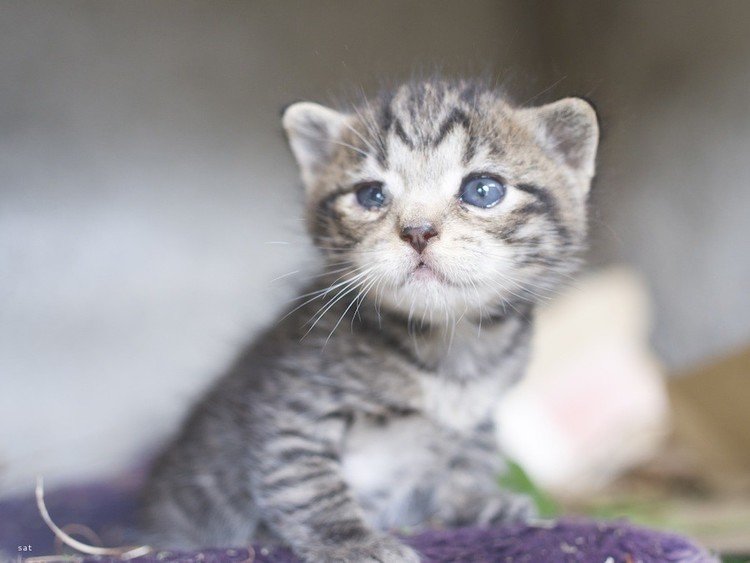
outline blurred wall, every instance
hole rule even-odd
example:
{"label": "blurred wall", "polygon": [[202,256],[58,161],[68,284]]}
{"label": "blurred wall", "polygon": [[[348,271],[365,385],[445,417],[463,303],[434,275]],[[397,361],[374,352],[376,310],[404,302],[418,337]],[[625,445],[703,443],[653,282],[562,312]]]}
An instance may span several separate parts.
{"label": "blurred wall", "polygon": [[301,192],[277,122],[281,105],[303,97],[323,101],[354,95],[435,67],[448,74],[490,73],[522,102],[541,103],[572,92],[597,99],[604,117],[605,137],[595,198],[593,263],[627,260],[645,271],[657,302],[655,340],[663,357],[677,368],[750,339],[750,309],[745,288],[750,260],[742,245],[748,238],[750,111],[750,43],[745,32],[750,4],[726,2],[462,1],[312,2],[14,2],[0,1],[0,411],[5,415],[0,430],[0,491],[28,487],[36,472],[58,479],[113,471],[134,461],[169,432],[187,405],[221,369],[247,337],[289,299],[300,274],[277,277],[311,267],[300,222]]}
{"label": "blurred wall", "polygon": [[595,264],[621,259],[639,268],[650,285],[655,307],[654,344],[668,367],[679,371],[750,343],[750,251],[750,100],[750,3],[740,0],[703,1],[699,0],[605,2],[586,0],[573,2],[535,2],[535,18],[541,43],[539,76],[561,79],[559,91],[576,91],[594,98],[602,112],[604,135],[595,190],[592,241]]}

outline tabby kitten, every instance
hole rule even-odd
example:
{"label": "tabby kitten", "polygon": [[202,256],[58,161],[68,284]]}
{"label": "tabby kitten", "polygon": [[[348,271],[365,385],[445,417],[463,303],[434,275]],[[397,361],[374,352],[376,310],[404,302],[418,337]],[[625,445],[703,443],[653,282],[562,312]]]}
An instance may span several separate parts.
{"label": "tabby kitten", "polygon": [[495,91],[478,83],[435,80],[408,84],[342,113],[310,102],[293,103],[283,114],[283,123],[306,190],[308,228],[327,265],[324,274],[302,294],[301,303],[255,341],[193,411],[179,436],[155,465],[145,495],[144,518],[161,545],[182,547],[244,545],[252,541],[281,541],[308,561],[419,561],[418,554],[384,531],[404,526],[481,524],[529,518],[533,511],[529,500],[500,490],[495,482],[503,464],[494,439],[493,409],[504,390],[521,376],[527,361],[533,305],[574,270],[586,229],[586,200],[594,170],[598,133],[596,114],[587,102],[573,97],[536,108],[517,108]]}

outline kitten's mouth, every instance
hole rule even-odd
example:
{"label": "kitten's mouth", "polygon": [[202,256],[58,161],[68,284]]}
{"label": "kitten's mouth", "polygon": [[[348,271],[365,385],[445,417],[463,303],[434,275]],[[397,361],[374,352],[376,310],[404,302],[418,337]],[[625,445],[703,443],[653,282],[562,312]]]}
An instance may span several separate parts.
{"label": "kitten's mouth", "polygon": [[410,274],[410,278],[414,280],[435,281],[439,282],[443,281],[442,277],[432,268],[423,261],[420,260]]}

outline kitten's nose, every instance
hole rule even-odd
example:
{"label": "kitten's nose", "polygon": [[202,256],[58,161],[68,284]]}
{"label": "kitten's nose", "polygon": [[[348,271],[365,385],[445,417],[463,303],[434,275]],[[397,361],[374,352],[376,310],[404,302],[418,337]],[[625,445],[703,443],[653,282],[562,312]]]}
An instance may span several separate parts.
{"label": "kitten's nose", "polygon": [[418,253],[422,253],[426,247],[430,239],[438,235],[438,233],[432,224],[428,223],[423,224],[406,226],[401,230],[400,237],[411,245]]}

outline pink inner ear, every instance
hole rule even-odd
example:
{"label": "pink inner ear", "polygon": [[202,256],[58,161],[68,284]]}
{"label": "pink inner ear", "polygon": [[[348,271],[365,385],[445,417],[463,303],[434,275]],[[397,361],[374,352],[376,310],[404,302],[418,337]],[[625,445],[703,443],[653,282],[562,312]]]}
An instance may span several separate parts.
{"label": "pink inner ear", "polygon": [[593,176],[594,162],[598,141],[598,126],[595,112],[587,102],[576,98],[569,98],[543,107],[539,110],[545,134],[545,142],[551,150],[560,155],[568,166],[575,170],[584,172]]}
{"label": "pink inner ear", "polygon": [[345,126],[346,115],[312,102],[300,102],[287,107],[282,117],[282,122],[287,135],[290,147],[296,159],[304,181],[309,184],[321,171],[327,163],[333,153],[337,137]]}

